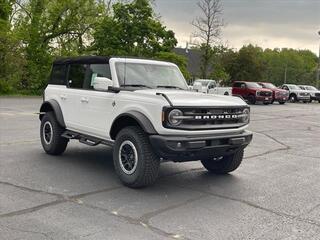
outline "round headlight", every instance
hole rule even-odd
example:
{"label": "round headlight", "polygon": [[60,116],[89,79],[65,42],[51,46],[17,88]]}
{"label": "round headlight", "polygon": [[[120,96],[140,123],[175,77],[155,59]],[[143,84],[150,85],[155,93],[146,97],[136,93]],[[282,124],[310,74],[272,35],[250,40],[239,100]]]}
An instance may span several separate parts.
{"label": "round headlight", "polygon": [[182,120],[183,119],[179,119],[180,116],[184,116],[183,115],[182,111],[181,111],[177,109],[172,109],[174,110],[171,110],[168,116],[168,120],[171,125],[176,126],[180,124],[181,124]]}
{"label": "round headlight", "polygon": [[243,116],[242,115],[242,120],[244,123],[248,123],[250,120],[250,111],[247,107],[246,109],[244,109],[242,114]]}

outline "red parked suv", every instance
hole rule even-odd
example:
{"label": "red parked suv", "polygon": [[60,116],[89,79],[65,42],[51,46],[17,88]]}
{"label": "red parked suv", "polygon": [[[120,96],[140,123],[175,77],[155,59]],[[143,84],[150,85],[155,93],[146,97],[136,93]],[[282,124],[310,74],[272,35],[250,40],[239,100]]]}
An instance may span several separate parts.
{"label": "red parked suv", "polygon": [[272,103],[273,99],[272,92],[270,89],[264,88],[262,86],[255,82],[239,81],[235,81],[233,84],[232,91],[232,95],[236,96],[240,96],[246,100],[251,104],[255,104],[257,102],[262,102],[266,105]]}
{"label": "red parked suv", "polygon": [[273,93],[273,99],[272,104],[275,101],[279,102],[279,104],[283,104],[288,100],[289,96],[289,91],[288,91],[278,88],[271,83],[261,82],[257,83],[259,84],[264,88],[270,89]]}

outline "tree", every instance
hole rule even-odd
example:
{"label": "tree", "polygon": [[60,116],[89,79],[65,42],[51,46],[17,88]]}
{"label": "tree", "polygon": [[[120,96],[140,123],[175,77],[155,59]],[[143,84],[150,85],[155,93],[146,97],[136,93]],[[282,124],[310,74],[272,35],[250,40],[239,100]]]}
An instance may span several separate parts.
{"label": "tree", "polygon": [[100,54],[109,55],[120,55],[143,56],[153,56],[159,52],[169,52],[176,46],[177,41],[174,35],[173,31],[166,29],[155,15],[149,0],[135,0],[130,3],[117,2],[113,6],[113,16],[106,16],[94,33],[94,44],[93,48]]}
{"label": "tree", "polygon": [[25,67],[25,74],[22,80],[22,87],[38,93],[45,85],[50,68],[50,64],[54,55],[57,54],[69,55],[73,53],[80,54],[83,52],[86,46],[90,41],[89,36],[93,27],[99,19],[99,15],[104,13],[103,3],[92,0],[67,0],[63,1],[55,0],[31,0],[27,1],[15,1],[20,8],[15,23],[15,28],[23,46],[27,63]]}
{"label": "tree", "polygon": [[197,4],[201,11],[201,16],[195,19],[192,24],[196,29],[195,36],[201,41],[200,48],[203,53],[202,57],[201,68],[201,77],[206,79],[209,71],[209,66],[213,56],[212,47],[213,45],[221,35],[221,29],[224,25],[222,17],[222,11],[223,13],[222,5],[220,0],[200,0]]}

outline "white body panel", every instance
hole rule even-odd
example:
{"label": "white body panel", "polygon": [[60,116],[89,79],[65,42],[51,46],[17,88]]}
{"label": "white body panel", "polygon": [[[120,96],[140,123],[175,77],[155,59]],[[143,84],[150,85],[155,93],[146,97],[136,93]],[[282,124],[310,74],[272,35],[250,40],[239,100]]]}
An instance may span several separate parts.
{"label": "white body panel", "polygon": [[[118,93],[102,91],[75,89],[57,85],[48,85],[45,91],[45,101],[52,99],[57,101],[61,108],[67,129],[75,131],[108,140],[110,140],[109,132],[113,122],[119,115],[131,111],[137,111],[145,115],[151,122],[158,134],[165,135],[181,135],[188,136],[203,134],[241,133],[247,126],[235,129],[204,130],[190,131],[164,128],[162,124],[162,115],[163,107],[170,106],[169,102],[162,96],[156,93],[162,93],[166,94],[174,106],[208,107],[225,106],[223,107],[234,106],[246,106],[247,104],[241,99],[237,97],[212,95],[184,90],[162,89],[144,89],[133,91],[121,91]],[[116,73],[115,62],[132,62],[169,65],[177,67],[175,64],[156,61],[118,58],[113,58],[109,60],[114,87],[120,87]]]}

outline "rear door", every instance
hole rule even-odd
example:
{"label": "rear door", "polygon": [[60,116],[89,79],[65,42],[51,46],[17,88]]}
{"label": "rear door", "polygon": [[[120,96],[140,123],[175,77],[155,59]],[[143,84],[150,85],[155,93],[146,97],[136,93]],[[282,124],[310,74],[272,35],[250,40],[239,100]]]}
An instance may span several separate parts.
{"label": "rear door", "polygon": [[61,109],[66,126],[69,127],[70,125],[70,119],[72,115],[70,107],[69,90],[66,86],[67,84],[67,76],[68,66],[65,64],[55,64],[52,68],[51,74],[48,87],[46,89],[46,100],[49,99],[53,99],[57,101]]}
{"label": "rear door", "polygon": [[66,109],[68,113],[68,128],[72,130],[79,131],[83,130],[82,129],[81,121],[82,115],[83,113],[79,110],[80,104],[80,100],[84,90],[83,87],[84,82],[86,73],[86,70],[88,65],[84,64],[69,64],[68,67],[68,73],[67,82],[68,86],[65,103]]}

